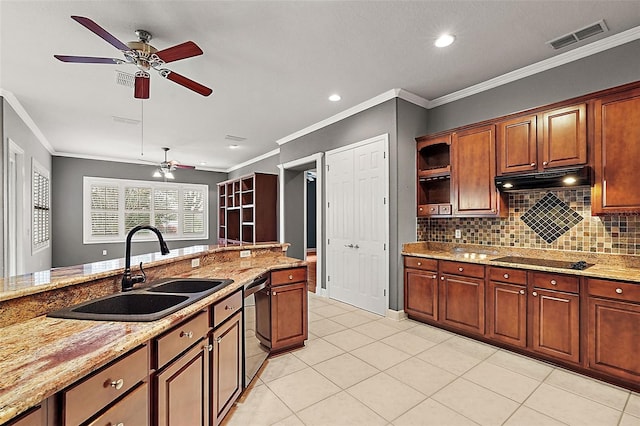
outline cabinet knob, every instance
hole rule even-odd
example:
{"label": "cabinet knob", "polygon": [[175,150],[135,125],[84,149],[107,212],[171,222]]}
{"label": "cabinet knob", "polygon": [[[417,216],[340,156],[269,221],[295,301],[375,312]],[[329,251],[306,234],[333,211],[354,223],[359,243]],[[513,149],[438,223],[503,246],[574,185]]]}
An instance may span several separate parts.
{"label": "cabinet knob", "polygon": [[458,270],[459,272],[463,272],[463,267],[459,267]]}
{"label": "cabinet knob", "polygon": [[419,211],[423,211],[423,208],[421,207],[419,207]]}
{"label": "cabinet knob", "polygon": [[233,310],[236,308],[233,306],[225,305],[225,308],[223,309],[228,310]]}
{"label": "cabinet knob", "polygon": [[122,379],[117,379],[119,380],[111,381],[110,386],[117,390],[120,390],[123,386],[124,384],[124,380]]}
{"label": "cabinet knob", "polygon": [[506,279],[510,278],[509,277],[509,274],[507,273],[506,273],[502,276]]}
{"label": "cabinet knob", "polygon": [[434,207],[431,207],[430,210],[430,212],[435,212],[438,210]]}
{"label": "cabinet knob", "polygon": [[543,166],[547,166],[548,165],[548,161],[543,161]]}
{"label": "cabinet knob", "polygon": [[273,290],[271,294],[274,296],[275,296],[278,294],[274,291]]}
{"label": "cabinet knob", "polygon": [[445,279],[444,275],[443,277],[442,275],[440,279],[444,281]]}
{"label": "cabinet knob", "polygon": [[618,294],[622,294],[623,292],[622,288],[616,288],[615,292]]}
{"label": "cabinet knob", "polygon": [[536,165],[535,161],[534,163],[533,161],[530,165],[531,167],[535,167]]}
{"label": "cabinet knob", "polygon": [[211,352],[213,349],[213,345],[211,344],[207,345],[205,345],[201,348],[205,351]]}
{"label": "cabinet knob", "polygon": [[118,423],[117,422],[116,426],[124,426],[126,425],[122,422]]}
{"label": "cabinet knob", "polygon": [[437,277],[438,276],[434,275],[433,274],[432,279],[436,279]]}
{"label": "cabinet knob", "polygon": [[422,266],[422,263],[421,262],[417,262],[417,263],[418,266]]}
{"label": "cabinet knob", "polygon": [[184,337],[190,339],[193,337],[193,333],[192,331],[188,331],[188,332],[183,331],[180,333],[180,337]]}
{"label": "cabinet knob", "polygon": [[535,291],[533,291],[532,294],[534,297],[538,296],[538,293]]}
{"label": "cabinet knob", "polygon": [[290,275],[288,275],[288,279],[291,280],[293,279],[293,277],[290,273]]}
{"label": "cabinet knob", "polygon": [[220,344],[222,340],[222,337],[218,337],[216,340],[216,343]]}
{"label": "cabinet knob", "polygon": [[525,294],[525,290],[524,289],[520,289],[522,290],[519,290],[519,294],[524,295]]}
{"label": "cabinet knob", "polygon": [[552,279],[550,282],[552,286],[553,284],[554,286],[557,285],[557,281]]}

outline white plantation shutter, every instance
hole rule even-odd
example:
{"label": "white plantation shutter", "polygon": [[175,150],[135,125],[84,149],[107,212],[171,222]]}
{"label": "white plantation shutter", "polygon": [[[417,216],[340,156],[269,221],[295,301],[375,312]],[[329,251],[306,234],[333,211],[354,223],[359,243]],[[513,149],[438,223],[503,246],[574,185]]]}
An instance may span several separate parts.
{"label": "white plantation shutter", "polygon": [[[208,185],[166,183],[102,178],[84,177],[84,210],[85,214],[84,233],[85,244],[105,242],[123,242],[129,230],[138,225],[151,225],[157,227],[167,240],[193,239],[208,239]],[[137,240],[155,239],[151,232],[142,230],[133,237]]]}
{"label": "white plantation shutter", "polygon": [[50,236],[50,185],[49,172],[42,166],[33,159],[32,168],[33,170],[32,179],[32,253],[49,246]]}

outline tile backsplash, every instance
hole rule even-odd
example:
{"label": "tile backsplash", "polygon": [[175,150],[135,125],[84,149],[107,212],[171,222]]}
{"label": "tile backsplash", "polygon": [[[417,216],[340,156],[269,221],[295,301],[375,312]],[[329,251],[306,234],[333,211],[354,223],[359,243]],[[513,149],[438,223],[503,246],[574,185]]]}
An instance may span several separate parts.
{"label": "tile backsplash", "polygon": [[[417,218],[417,241],[426,241],[474,244],[529,248],[580,251],[598,253],[640,255],[640,215],[623,215],[591,216],[591,195],[590,188],[585,186],[572,189],[542,190],[533,190],[509,193],[509,216],[505,218]],[[552,235],[546,234],[544,225],[536,229],[552,242],[548,242],[522,220],[526,213],[530,217],[543,212],[554,213],[554,207],[556,216],[571,223],[566,232],[553,231]],[[456,239],[454,235],[456,228],[461,230],[462,238]]]}

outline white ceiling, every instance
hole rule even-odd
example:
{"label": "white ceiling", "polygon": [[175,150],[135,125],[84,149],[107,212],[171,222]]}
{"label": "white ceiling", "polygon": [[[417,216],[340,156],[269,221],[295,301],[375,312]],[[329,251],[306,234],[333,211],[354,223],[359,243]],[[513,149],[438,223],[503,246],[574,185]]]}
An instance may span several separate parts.
{"label": "white ceiling", "polygon": [[[124,160],[162,160],[161,146],[171,147],[170,158],[207,169],[224,170],[277,148],[276,141],[396,87],[431,100],[640,25],[640,1],[375,1],[158,1],[0,1],[0,87],[19,101],[57,154]],[[54,54],[121,57],[116,49],[70,18],[73,14],[91,18],[123,42],[135,40],[134,30],[141,28],[153,33],[151,44],[160,50],[191,39],[203,49],[204,55],[172,63],[166,67],[215,89],[213,95],[205,98],[163,78],[152,71],[150,100],[134,100],[133,89],[115,84],[116,69],[133,74],[137,70],[131,65],[64,64],[53,58]],[[545,42],[593,23],[603,18],[610,31],[556,52]],[[456,42],[446,50],[433,47],[433,41],[442,31],[456,34]],[[116,122],[113,116],[139,120],[144,106],[144,125]],[[225,141],[225,134],[248,138],[244,142]],[[336,91],[343,100],[334,104],[326,98]],[[228,145],[238,143],[240,149],[230,150]]]}

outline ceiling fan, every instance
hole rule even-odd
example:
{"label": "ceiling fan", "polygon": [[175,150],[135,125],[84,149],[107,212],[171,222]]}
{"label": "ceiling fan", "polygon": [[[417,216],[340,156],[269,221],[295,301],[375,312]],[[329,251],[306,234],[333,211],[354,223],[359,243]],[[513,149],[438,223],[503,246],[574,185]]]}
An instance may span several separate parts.
{"label": "ceiling fan", "polygon": [[171,149],[167,147],[163,147],[164,153],[164,161],[161,162],[158,169],[154,172],[153,177],[159,178],[163,177],[166,179],[174,179],[173,171],[177,169],[195,169],[195,166],[183,165],[174,160],[167,160],[167,153]]}
{"label": "ceiling fan", "polygon": [[191,40],[159,51],[149,43],[152,37],[150,32],[140,29],[135,31],[139,41],[123,43],[89,18],[77,16],[70,17],[122,52],[124,59],[80,56],[54,55],[56,59],[64,62],[79,63],[114,64],[133,64],[139,68],[135,75],[134,98],[149,99],[150,74],[146,72],[153,68],[163,77],[204,96],[209,96],[213,91],[209,88],[177,73],[162,67],[168,63],[204,54],[202,50]]}

